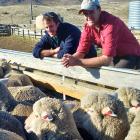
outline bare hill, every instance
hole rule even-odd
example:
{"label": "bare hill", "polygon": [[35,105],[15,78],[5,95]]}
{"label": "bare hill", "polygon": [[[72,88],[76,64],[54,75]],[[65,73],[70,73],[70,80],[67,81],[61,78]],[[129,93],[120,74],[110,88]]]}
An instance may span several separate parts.
{"label": "bare hill", "polygon": [[[32,0],[32,3],[35,4],[39,4],[43,5],[41,4],[46,5],[67,5],[65,4],[70,5],[74,5],[82,3],[81,2],[81,0]],[[0,5],[5,5],[20,4],[25,4],[30,3],[30,0],[0,0]]]}

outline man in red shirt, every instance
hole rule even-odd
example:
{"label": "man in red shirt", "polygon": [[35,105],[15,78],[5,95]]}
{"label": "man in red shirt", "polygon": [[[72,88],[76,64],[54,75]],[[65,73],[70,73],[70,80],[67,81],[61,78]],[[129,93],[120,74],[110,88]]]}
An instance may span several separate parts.
{"label": "man in red shirt", "polygon": [[[112,65],[112,66],[120,68],[129,68],[133,69],[138,68],[137,66],[137,62],[140,61],[140,46],[138,42],[134,36],[128,28],[124,23],[123,21],[107,12],[101,10],[100,4],[99,4],[98,0],[83,0],[79,13],[85,15],[86,19],[86,22],[83,29],[80,40],[79,45],[75,54],[71,55],[67,54],[62,58],[62,64],[66,67],[73,66],[77,65],[85,67],[96,67]],[[102,55],[97,57],[87,59],[83,59],[86,54],[90,48],[91,44],[91,43],[95,43],[97,46],[102,48]]]}

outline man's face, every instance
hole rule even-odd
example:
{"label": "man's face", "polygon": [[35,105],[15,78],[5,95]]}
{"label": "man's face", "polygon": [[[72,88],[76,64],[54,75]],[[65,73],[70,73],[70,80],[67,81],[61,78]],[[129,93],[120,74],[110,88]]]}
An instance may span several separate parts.
{"label": "man's face", "polygon": [[100,9],[96,9],[94,10],[84,10],[83,12],[84,16],[85,14],[86,20],[89,26],[93,26],[94,24],[94,26],[98,25],[101,11]]}
{"label": "man's face", "polygon": [[55,23],[54,21],[48,21],[44,19],[43,22],[45,29],[48,33],[50,36],[55,36],[57,32],[57,30],[59,23]]}

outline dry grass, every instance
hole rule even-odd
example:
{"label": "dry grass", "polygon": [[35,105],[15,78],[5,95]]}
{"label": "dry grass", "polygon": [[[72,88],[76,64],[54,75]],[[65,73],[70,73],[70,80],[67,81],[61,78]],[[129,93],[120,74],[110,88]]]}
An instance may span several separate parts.
{"label": "dry grass", "polygon": [[[80,8],[80,5],[71,5],[59,6],[61,5],[55,6],[51,6],[37,5],[33,5],[33,14],[34,18],[41,13],[43,13],[47,11],[53,11],[57,13],[60,13],[63,18],[64,16],[64,21],[73,23],[74,24],[78,26],[82,26],[83,22],[84,22],[84,18],[82,15],[78,15],[78,12]],[[0,23],[11,24],[29,24],[30,18],[30,5],[29,5],[25,4],[27,5],[22,5],[4,6],[0,6]],[[128,14],[127,16],[128,10],[128,3],[126,2],[122,2],[119,4],[102,2],[101,5],[102,9],[108,11],[113,14],[122,18],[126,23],[127,21]]]}
{"label": "dry grass", "polygon": [[20,51],[31,52],[32,50],[32,49],[37,41],[38,40],[35,40],[31,38],[24,38],[16,36],[11,36],[7,37],[0,37],[0,48],[14,50]]}

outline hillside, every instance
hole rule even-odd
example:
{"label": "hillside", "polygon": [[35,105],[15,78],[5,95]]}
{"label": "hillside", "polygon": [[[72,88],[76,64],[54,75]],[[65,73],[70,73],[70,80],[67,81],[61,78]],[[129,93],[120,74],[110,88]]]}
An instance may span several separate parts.
{"label": "hillside", "polygon": [[[80,4],[78,5],[68,5],[68,4],[64,6],[60,5],[50,5],[52,6],[46,5],[41,5],[33,4],[33,17],[35,20],[35,17],[41,13],[43,13],[49,11],[53,11],[57,13],[60,13],[61,16],[64,17],[64,21],[73,23],[74,24],[78,26],[80,26],[82,25],[84,20],[84,16],[83,15],[79,15],[78,12],[80,8]],[[0,23],[3,24],[29,24],[30,22],[30,4],[22,4],[20,5],[14,5],[4,6],[0,6]],[[101,4],[102,10],[105,10],[119,17],[127,23],[128,15],[128,4],[127,2],[115,3],[108,3],[102,2]]]}
{"label": "hillside", "polygon": [[[59,5],[57,4],[61,5],[65,5],[66,4],[71,5],[80,4],[81,2],[81,0],[32,0],[32,3],[35,4],[39,4],[43,5],[41,4],[46,5]],[[30,0],[0,0],[0,5],[12,5],[15,4],[13,5],[18,4],[25,4],[30,3]]]}

